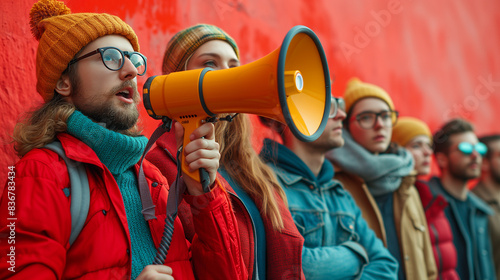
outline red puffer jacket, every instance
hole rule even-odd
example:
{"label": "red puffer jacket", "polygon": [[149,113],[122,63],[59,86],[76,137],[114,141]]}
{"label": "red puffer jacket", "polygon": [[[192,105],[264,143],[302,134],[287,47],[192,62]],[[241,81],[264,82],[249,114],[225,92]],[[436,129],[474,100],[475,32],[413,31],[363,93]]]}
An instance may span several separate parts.
{"label": "red puffer jacket", "polygon": [[[267,270],[266,275],[266,279],[305,279],[302,270],[301,258],[303,244],[304,240],[297,229],[289,211],[284,202],[276,192],[275,195],[284,224],[284,228],[279,232],[275,231],[272,226],[271,221],[264,216],[262,218],[265,226],[267,251],[266,260],[266,264]],[[248,274],[248,279],[252,279],[255,257],[255,247],[253,226],[250,215],[243,203],[223,177],[218,174],[218,178],[230,194],[233,209],[237,219],[238,229],[240,235],[241,249]],[[176,146],[175,133],[172,131],[163,135],[156,143],[157,145],[146,157],[150,162],[156,165],[169,181],[175,180],[176,172]],[[192,215],[193,211],[189,211],[189,205],[182,203],[179,208],[179,216],[184,226],[186,237],[190,241],[194,233],[194,229],[193,218],[197,219],[196,215]],[[262,209],[262,201],[254,200],[258,209]]]}
{"label": "red puffer jacket", "polygon": [[[131,271],[130,238],[124,205],[118,185],[110,172],[99,160],[94,152],[82,142],[67,134],[57,135],[68,157],[72,159],[86,164],[91,197],[89,211],[84,227],[71,247],[68,242],[71,228],[70,201],[61,190],[69,186],[69,178],[65,162],[54,152],[44,149],[34,149],[24,156],[15,166],[15,190],[11,189],[11,194],[6,186],[0,204],[1,235],[0,252],[0,278],[27,279],[130,279]],[[194,217],[193,224],[198,232],[191,245],[186,239],[180,219],[175,220],[175,229],[165,264],[172,268],[175,279],[192,279],[196,278],[203,279],[247,279],[241,254],[235,216],[232,212],[228,195],[218,182],[212,192],[196,197],[186,196],[191,208],[199,214]],[[169,185],[158,169],[148,162],[144,162],[144,170],[156,209],[156,219],[150,220],[149,225],[155,245],[159,244],[163,231]],[[14,215],[10,216],[7,210],[10,205],[8,197],[15,197],[15,206]],[[9,218],[14,218],[15,228],[13,232],[4,223]],[[16,253],[14,263],[9,263],[7,252],[12,250]],[[8,244],[5,237],[14,234],[15,244]],[[7,269],[14,264],[15,274]]]}
{"label": "red puffer jacket", "polygon": [[459,277],[455,269],[457,262],[457,253],[454,245],[452,232],[448,221],[445,215],[444,210],[448,204],[445,198],[440,195],[435,197],[434,198],[427,184],[422,181],[418,181],[414,184],[419,193],[424,208],[429,229],[428,232],[429,232],[438,271],[438,279],[448,280],[459,279]]}

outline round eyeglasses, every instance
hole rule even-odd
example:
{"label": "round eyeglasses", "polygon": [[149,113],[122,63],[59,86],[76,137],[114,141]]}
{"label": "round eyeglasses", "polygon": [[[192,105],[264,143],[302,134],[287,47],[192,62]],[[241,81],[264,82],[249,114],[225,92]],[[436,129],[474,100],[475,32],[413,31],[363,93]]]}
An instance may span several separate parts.
{"label": "round eyeglasses", "polygon": [[88,53],[78,58],[71,60],[68,65],[71,65],[81,60],[96,54],[100,52],[102,62],[108,69],[112,71],[116,71],[120,70],[123,66],[125,61],[125,56],[129,59],[136,68],[140,77],[145,74],[147,67],[147,58],[139,52],[134,52],[122,51],[115,47],[104,47]]}
{"label": "round eyeglasses", "polygon": [[484,156],[487,152],[487,146],[483,143],[480,142],[474,145],[468,142],[462,142],[458,144],[458,150],[464,154],[465,155],[470,155],[472,154],[474,150],[479,154],[482,156]]}
{"label": "round eyeglasses", "polygon": [[373,128],[376,124],[379,117],[382,123],[386,127],[391,127],[395,125],[397,121],[399,114],[397,111],[384,111],[376,113],[374,112],[366,111],[360,113],[355,116],[355,120],[357,121],[361,128],[365,129],[369,129]]}
{"label": "round eyeglasses", "polygon": [[329,118],[335,118],[337,115],[339,109],[345,112],[346,107],[345,102],[343,98],[337,98],[332,96],[331,99],[331,105],[329,114]]}

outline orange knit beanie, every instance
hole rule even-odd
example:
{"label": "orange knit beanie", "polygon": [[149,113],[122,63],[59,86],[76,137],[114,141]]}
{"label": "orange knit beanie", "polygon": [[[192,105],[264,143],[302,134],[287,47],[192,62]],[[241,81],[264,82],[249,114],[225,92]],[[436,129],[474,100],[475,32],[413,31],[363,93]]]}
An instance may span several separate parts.
{"label": "orange knit beanie", "polygon": [[346,108],[346,113],[349,113],[353,105],[358,101],[364,98],[372,97],[380,99],[386,103],[392,111],[394,109],[394,105],[392,99],[386,91],[380,87],[372,84],[363,82],[357,78],[352,78],[348,81],[344,96]]}
{"label": "orange knit beanie", "polygon": [[397,124],[393,128],[392,137],[392,141],[404,147],[414,138],[421,135],[428,136],[432,143],[432,134],[427,124],[420,120],[412,117],[399,117]]}
{"label": "orange knit beanie", "polygon": [[130,26],[117,17],[109,14],[83,13],[72,14],[69,8],[62,2],[55,0],[40,0],[34,4],[30,12],[30,23],[32,34],[39,42],[36,59],[37,91],[47,103],[54,95],[54,89],[64,70],[67,68],[68,64],[81,49],[91,42],[100,37],[113,34],[124,36],[129,40],[135,51],[139,51],[138,39],[135,33]]}

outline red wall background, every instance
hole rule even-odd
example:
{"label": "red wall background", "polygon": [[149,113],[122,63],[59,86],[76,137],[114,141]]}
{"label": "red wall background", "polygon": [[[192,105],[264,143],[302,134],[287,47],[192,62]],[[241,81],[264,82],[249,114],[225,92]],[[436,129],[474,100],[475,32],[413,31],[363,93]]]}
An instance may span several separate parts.
{"label": "red wall background", "polygon": [[[427,122],[433,131],[450,118],[460,116],[474,122],[478,134],[500,132],[498,124],[500,99],[500,2],[495,0],[462,1],[368,0],[349,1],[339,0],[237,0],[127,0],[67,0],[65,4],[75,12],[104,12],[117,15],[129,23],[138,34],[142,52],[148,57],[148,74],[138,79],[140,89],[148,76],[160,74],[163,54],[167,42],[177,31],[197,23],[208,23],[217,25],[233,36],[240,48],[242,63],[248,63],[258,59],[279,47],[287,31],[296,24],[310,27],[319,37],[327,54],[335,96],[342,96],[346,82],[352,75],[381,86],[389,92],[401,114],[418,117]],[[28,15],[34,0],[1,0],[0,5],[0,106],[2,129],[0,136],[0,181],[4,182],[9,167],[18,160],[13,151],[10,136],[16,122],[23,113],[40,104],[42,100],[36,92],[35,59],[37,43],[30,33]],[[253,117],[255,136],[253,141],[255,149],[260,149],[262,137],[269,134]],[[145,134],[149,136],[157,124],[141,108]]]}

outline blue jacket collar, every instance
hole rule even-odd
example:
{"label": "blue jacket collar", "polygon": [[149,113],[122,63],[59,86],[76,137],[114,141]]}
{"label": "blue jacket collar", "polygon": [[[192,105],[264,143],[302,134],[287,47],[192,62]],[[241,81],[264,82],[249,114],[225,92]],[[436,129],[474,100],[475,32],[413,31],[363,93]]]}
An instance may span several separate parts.
{"label": "blue jacket collar", "polygon": [[308,179],[319,184],[329,181],[334,175],[334,170],[332,165],[329,161],[325,159],[321,170],[317,177],[315,176],[307,165],[293,152],[285,146],[269,139],[265,139],[261,154],[264,161],[271,162],[290,173],[292,173]]}
{"label": "blue jacket collar", "polygon": [[[433,177],[429,182],[429,184],[430,188],[434,195],[435,194],[440,194],[444,196],[448,202],[452,201],[454,199],[444,188],[441,181],[439,177]],[[473,193],[469,191],[467,195],[467,196],[473,207],[487,215],[491,215],[494,213],[492,209],[484,202],[474,194]]]}
{"label": "blue jacket collar", "polygon": [[273,164],[272,167],[275,172],[277,177],[287,186],[296,184],[301,181],[306,184],[322,191],[325,191],[334,187],[337,194],[342,195],[346,193],[346,192],[341,183],[333,179],[333,178],[328,181],[318,185],[317,182],[312,181],[307,178],[300,175],[294,174],[287,171]]}

